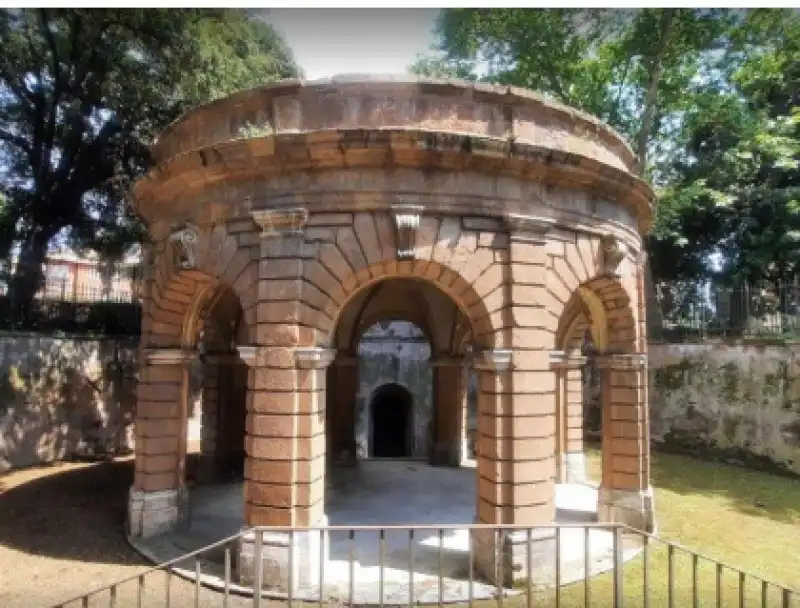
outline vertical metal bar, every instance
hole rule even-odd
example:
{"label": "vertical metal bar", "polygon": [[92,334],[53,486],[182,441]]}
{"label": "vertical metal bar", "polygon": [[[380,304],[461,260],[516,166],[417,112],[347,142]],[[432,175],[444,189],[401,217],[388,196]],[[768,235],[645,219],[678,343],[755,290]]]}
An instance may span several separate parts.
{"label": "vertical metal bar", "polygon": [[227,608],[229,604],[230,592],[231,570],[231,548],[229,544],[226,544],[224,558],[224,578],[223,601],[223,607]]}
{"label": "vertical metal bar", "polygon": [[699,560],[697,554],[692,553],[692,602],[693,608],[699,608]]}
{"label": "vertical metal bar", "polygon": [[379,606],[383,607],[384,589],[384,570],[385,548],[385,531],[382,527],[379,531]]}
{"label": "vertical metal bar", "polygon": [[144,580],[144,575],[140,575],[137,580],[137,608],[142,608],[143,604]]}
{"label": "vertical metal bar", "polygon": [[784,588],[782,594],[782,608],[791,608],[792,604],[792,592],[788,589]]}
{"label": "vertical metal bar", "polygon": [[109,601],[109,608],[116,608],[117,593],[117,589],[116,585],[115,585],[110,588]]}
{"label": "vertical metal bar", "polygon": [[474,582],[474,550],[473,546],[474,536],[471,532],[468,542],[468,607],[472,608],[474,604],[474,590],[473,586]]}
{"label": "vertical metal bar", "polygon": [[319,604],[320,608],[324,607],[324,588],[325,568],[326,554],[325,550],[326,538],[326,533],[324,529],[320,529],[319,532]]}
{"label": "vertical metal bar", "polygon": [[674,556],[675,550],[674,545],[668,543],[668,608],[675,608],[674,577]]}
{"label": "vertical metal bar", "polygon": [[255,608],[260,608],[261,604],[261,592],[263,584],[263,531],[257,528],[254,532],[255,536],[254,541],[254,559],[253,606]]}
{"label": "vertical metal bar", "polygon": [[526,608],[532,608],[533,604],[532,597],[532,588],[533,590],[532,574],[533,569],[532,562],[532,529],[528,528],[526,531],[526,575],[527,579],[526,590]]}
{"label": "vertical metal bar", "polygon": [[643,605],[642,603],[643,608],[649,608],[649,536],[645,535],[642,535],[643,541]]}
{"label": "vertical metal bar", "polygon": [[504,577],[505,573],[504,562],[504,552],[501,544],[503,536],[501,529],[494,529],[494,536],[495,540],[493,549],[494,555],[498,560],[498,565],[497,572],[498,576],[496,584],[497,598],[497,604],[502,608],[503,604],[504,584]]}
{"label": "vertical metal bar", "polygon": [[739,608],[745,608],[745,572],[739,572],[739,581],[738,585],[739,591]]}
{"label": "vertical metal bar", "polygon": [[584,580],[584,607],[589,608],[591,605],[590,582],[591,574],[590,547],[590,536],[591,528],[587,526],[584,530]]}
{"label": "vertical metal bar", "polygon": [[165,608],[170,608],[171,604],[171,572],[168,566],[164,571],[165,573]]}
{"label": "vertical metal bar", "polygon": [[408,540],[408,603],[409,607],[413,607],[414,603],[414,529],[409,529]]}
{"label": "vertical metal bar", "polygon": [[85,608],[89,608],[89,595],[84,595],[82,599],[82,607]]}
{"label": "vertical metal bar", "polygon": [[289,529],[289,552],[288,575],[287,596],[288,606],[292,606],[294,602],[293,592],[295,583],[294,560],[294,548],[295,542],[294,533],[294,529]]}
{"label": "vertical metal bar", "polygon": [[622,555],[622,549],[621,528],[614,526],[613,529],[613,573],[614,577],[613,582],[614,608],[621,608],[623,604]]}
{"label": "vertical metal bar", "polygon": [[200,608],[201,579],[201,569],[200,565],[199,556],[195,556],[195,608]]}
{"label": "vertical metal bar", "polygon": [[354,589],[355,567],[355,530],[349,530],[349,600],[348,605],[352,606],[354,602]]}
{"label": "vertical metal bar", "polygon": [[716,597],[716,607],[721,608],[722,604],[722,582],[723,568],[722,564],[716,563],[716,574],[715,576],[716,580],[715,585],[716,589],[715,593]]}
{"label": "vertical metal bar", "polygon": [[561,528],[556,526],[555,533],[555,607],[560,608],[561,604]]}
{"label": "vertical metal bar", "polygon": [[442,607],[444,598],[443,571],[443,554],[444,534],[444,530],[440,528],[438,531],[438,556],[437,554],[438,562],[438,606]]}
{"label": "vertical metal bar", "polygon": [[762,580],[761,587],[761,604],[762,608],[767,608],[768,604],[768,595],[769,587],[767,581]]}

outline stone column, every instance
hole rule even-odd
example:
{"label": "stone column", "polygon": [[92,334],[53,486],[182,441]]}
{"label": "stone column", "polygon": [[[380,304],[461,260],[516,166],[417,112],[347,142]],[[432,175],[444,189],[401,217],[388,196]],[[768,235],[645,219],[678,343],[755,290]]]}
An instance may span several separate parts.
{"label": "stone column", "polygon": [[128,513],[128,531],[131,537],[150,537],[173,529],[186,515],[187,494],[185,485],[189,384],[189,368],[196,356],[196,352],[179,349],[146,349],[144,353],[144,360],[137,389],[136,454],[135,479],[130,491]]}
{"label": "stone column", "polygon": [[[535,526],[552,524],[555,518],[555,458],[556,408],[554,375],[549,368],[549,352],[553,345],[555,326],[542,305],[547,299],[548,260],[545,235],[550,225],[543,219],[510,215],[507,219],[509,238],[506,315],[513,357],[499,367],[497,353],[478,353],[476,368],[480,370],[479,407],[479,522]],[[510,584],[527,579],[528,532],[521,530],[502,534],[493,547],[487,542],[476,545],[476,568],[491,580]],[[533,568],[531,574],[539,584],[553,579],[552,559],[555,537],[553,529],[536,529],[531,533]]]}
{"label": "stone column", "polygon": [[462,440],[465,411],[466,387],[464,383],[463,362],[462,357],[449,357],[442,356],[431,359],[430,364],[433,370],[434,420],[434,439],[429,463],[435,466],[460,466],[462,453]]}
{"label": "stone column", "polygon": [[253,211],[254,220],[263,227],[259,268],[256,345],[248,348],[239,347],[242,358],[249,362],[245,482],[245,522],[247,527],[262,526],[272,529],[263,533],[263,550],[260,563],[256,563],[253,534],[245,534],[241,542],[237,567],[239,579],[246,584],[252,581],[257,568],[262,572],[264,584],[285,592],[303,582],[314,581],[320,559],[319,534],[299,531],[291,535],[281,528],[325,525],[324,503],[325,473],[325,399],[326,369],[333,357],[333,351],[305,345],[317,338],[303,321],[307,311],[300,302],[304,258],[315,254],[306,247],[303,232],[307,216],[304,209]]}
{"label": "stone column", "polygon": [[598,516],[601,522],[623,523],[648,532],[655,532],[653,493],[650,484],[648,410],[645,393],[647,378],[646,354],[604,354],[597,357],[597,367],[601,371],[602,393],[602,481],[598,499]]}
{"label": "stone column", "polygon": [[571,354],[569,355],[562,351],[553,351],[551,355],[551,368],[555,372],[557,409],[556,450],[558,460],[557,467],[557,482],[562,483],[582,483],[586,482],[585,459],[583,448],[583,413],[582,370],[587,361],[587,357]]}
{"label": "stone column", "polygon": [[356,402],[358,387],[358,357],[344,353],[338,353],[329,369],[328,376],[330,380],[327,393],[328,410],[327,414],[328,460],[336,465],[353,466],[357,463],[356,434]]}

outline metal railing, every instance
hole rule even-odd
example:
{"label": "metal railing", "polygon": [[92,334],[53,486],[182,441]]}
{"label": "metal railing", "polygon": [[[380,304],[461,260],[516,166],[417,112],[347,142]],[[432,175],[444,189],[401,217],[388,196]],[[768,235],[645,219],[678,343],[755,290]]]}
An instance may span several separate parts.
{"label": "metal railing", "polygon": [[[485,525],[288,528],[253,528],[144,571],[127,579],[60,603],[57,607],[232,606],[315,606],[328,607],[375,605],[385,606],[422,605],[485,606],[487,599],[508,607],[667,606],[671,608],[718,606],[799,608],[799,592],[624,525],[588,523],[529,528]],[[509,562],[494,560],[494,581],[481,576],[476,558],[477,538],[499,545],[507,532],[514,532],[514,542],[524,548],[515,556],[523,568],[512,568],[516,583],[508,581]],[[252,568],[252,585],[242,585],[234,578],[245,571],[240,553],[244,544],[251,543],[252,563],[268,563],[275,550],[284,551],[283,585],[264,577],[276,568]],[[446,541],[460,534],[468,539],[466,546],[455,548]],[[543,554],[540,547],[552,549]]]}

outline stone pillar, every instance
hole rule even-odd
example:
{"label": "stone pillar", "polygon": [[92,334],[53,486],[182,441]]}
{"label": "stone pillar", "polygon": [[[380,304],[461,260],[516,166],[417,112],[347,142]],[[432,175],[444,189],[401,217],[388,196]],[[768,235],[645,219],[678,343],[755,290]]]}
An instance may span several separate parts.
{"label": "stone pillar", "polygon": [[358,389],[358,360],[357,356],[342,353],[338,353],[328,372],[329,381],[327,395],[328,410],[327,415],[328,422],[326,435],[328,439],[327,449],[329,461],[337,465],[353,466],[357,464],[356,433],[356,401]]}
{"label": "stone pillar", "polygon": [[185,485],[189,386],[189,372],[191,363],[196,357],[196,352],[180,349],[150,349],[144,351],[144,360],[137,389],[136,448],[135,479],[129,495],[128,518],[128,534],[133,537],[149,537],[172,530],[185,517],[188,498]]}
{"label": "stone pillar", "polygon": [[[317,580],[320,555],[327,555],[327,545],[321,549],[319,533],[299,531],[292,534],[279,528],[321,526],[328,525],[324,510],[325,470],[325,393],[326,369],[334,357],[334,351],[315,347],[240,347],[242,357],[252,365],[247,420],[247,456],[245,490],[245,519],[247,527],[265,526],[261,567],[265,584],[285,592],[291,584],[295,590],[303,583]],[[255,535],[251,532],[243,537],[239,551],[238,574],[241,582],[248,584],[253,581],[256,566]]]}
{"label": "stone pillar", "polygon": [[586,483],[585,459],[583,445],[583,405],[582,370],[587,361],[586,357],[573,354],[569,355],[561,351],[553,351],[551,355],[551,368],[555,372],[557,413],[556,445],[557,463],[557,483]]}
{"label": "stone pillar", "polygon": [[601,522],[622,523],[647,532],[655,532],[653,493],[650,484],[648,410],[645,393],[647,378],[646,354],[606,354],[598,356],[597,365],[601,372],[602,392],[602,480],[598,498],[598,517]]}
{"label": "stone pillar", "polygon": [[[479,406],[479,495],[478,520],[483,523],[525,525],[532,526],[553,524],[555,517],[555,458],[556,408],[554,375],[549,368],[549,352],[553,345],[555,327],[543,305],[548,296],[546,284],[548,268],[545,234],[550,226],[544,220],[520,216],[507,217],[509,243],[506,315],[514,361],[497,356],[497,351],[478,353],[476,368],[480,370]],[[527,579],[528,532],[521,530],[504,533],[492,539],[485,537],[476,543],[476,569],[494,582],[499,581],[507,585]],[[555,534],[552,529],[537,529],[531,533],[533,569],[530,573],[537,584],[552,581]]]}
{"label": "stone pillar", "polygon": [[258,564],[253,533],[245,534],[241,540],[237,564],[238,576],[243,583],[252,583],[257,568],[261,571],[264,583],[281,591],[296,587],[303,581],[315,581],[320,559],[319,534],[299,531],[291,534],[284,528],[325,525],[324,500],[325,478],[325,426],[326,368],[333,359],[333,351],[304,345],[316,339],[316,334],[301,322],[308,312],[301,303],[303,260],[315,254],[307,248],[303,234],[307,213],[302,209],[253,211],[254,220],[263,227],[259,273],[256,339],[258,344],[252,347],[239,347],[241,357],[251,365],[248,376],[245,484],[245,522],[247,527],[262,526],[272,529],[263,532],[263,550]]}
{"label": "stone pillar", "polygon": [[434,436],[430,462],[433,466],[460,466],[462,457],[462,437],[464,433],[466,388],[464,381],[463,359],[459,357],[445,357],[441,356],[431,359],[430,363],[433,370],[434,418]]}
{"label": "stone pillar", "polygon": [[221,439],[218,435],[220,423],[220,417],[225,414],[220,408],[219,382],[224,355],[219,353],[208,353],[203,356],[202,414],[201,441],[201,454],[196,473],[197,482],[212,482],[220,477],[219,444]]}

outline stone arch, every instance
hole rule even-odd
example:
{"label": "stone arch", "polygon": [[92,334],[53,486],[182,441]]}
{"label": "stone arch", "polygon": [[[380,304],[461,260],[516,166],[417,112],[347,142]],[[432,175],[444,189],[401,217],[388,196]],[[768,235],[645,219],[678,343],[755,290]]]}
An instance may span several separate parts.
{"label": "stone arch", "polygon": [[[248,328],[254,327],[257,298],[257,266],[249,249],[239,247],[235,235],[228,235],[223,224],[201,231],[193,229],[186,244],[178,238],[170,237],[158,245],[153,255],[155,275],[151,282],[144,313],[149,322],[144,325],[145,343],[153,347],[176,347],[191,349],[196,347],[198,331],[202,328],[204,314],[211,310],[228,289],[237,296]],[[248,338],[252,333],[252,329],[248,329]],[[172,235],[181,235],[180,231]]]}
{"label": "stone arch", "polygon": [[[423,264],[402,263],[394,266],[380,264],[369,268],[369,275],[356,282],[343,301],[337,301],[331,296],[326,297],[325,309],[314,308],[313,300],[309,295],[315,286],[304,283],[301,299],[302,304],[321,314],[313,315],[319,321],[313,325],[319,332],[323,347],[335,346],[335,333],[342,314],[350,302],[361,292],[379,283],[396,279],[409,279],[418,280],[430,285],[444,294],[458,309],[471,326],[471,335],[477,346],[486,349],[493,349],[502,329],[500,317],[488,311],[482,297],[476,293],[473,285],[467,284],[461,276],[455,276],[452,284],[443,284],[430,276],[449,270],[437,262],[427,262]],[[503,283],[502,277],[498,272],[496,288],[500,288]]]}

